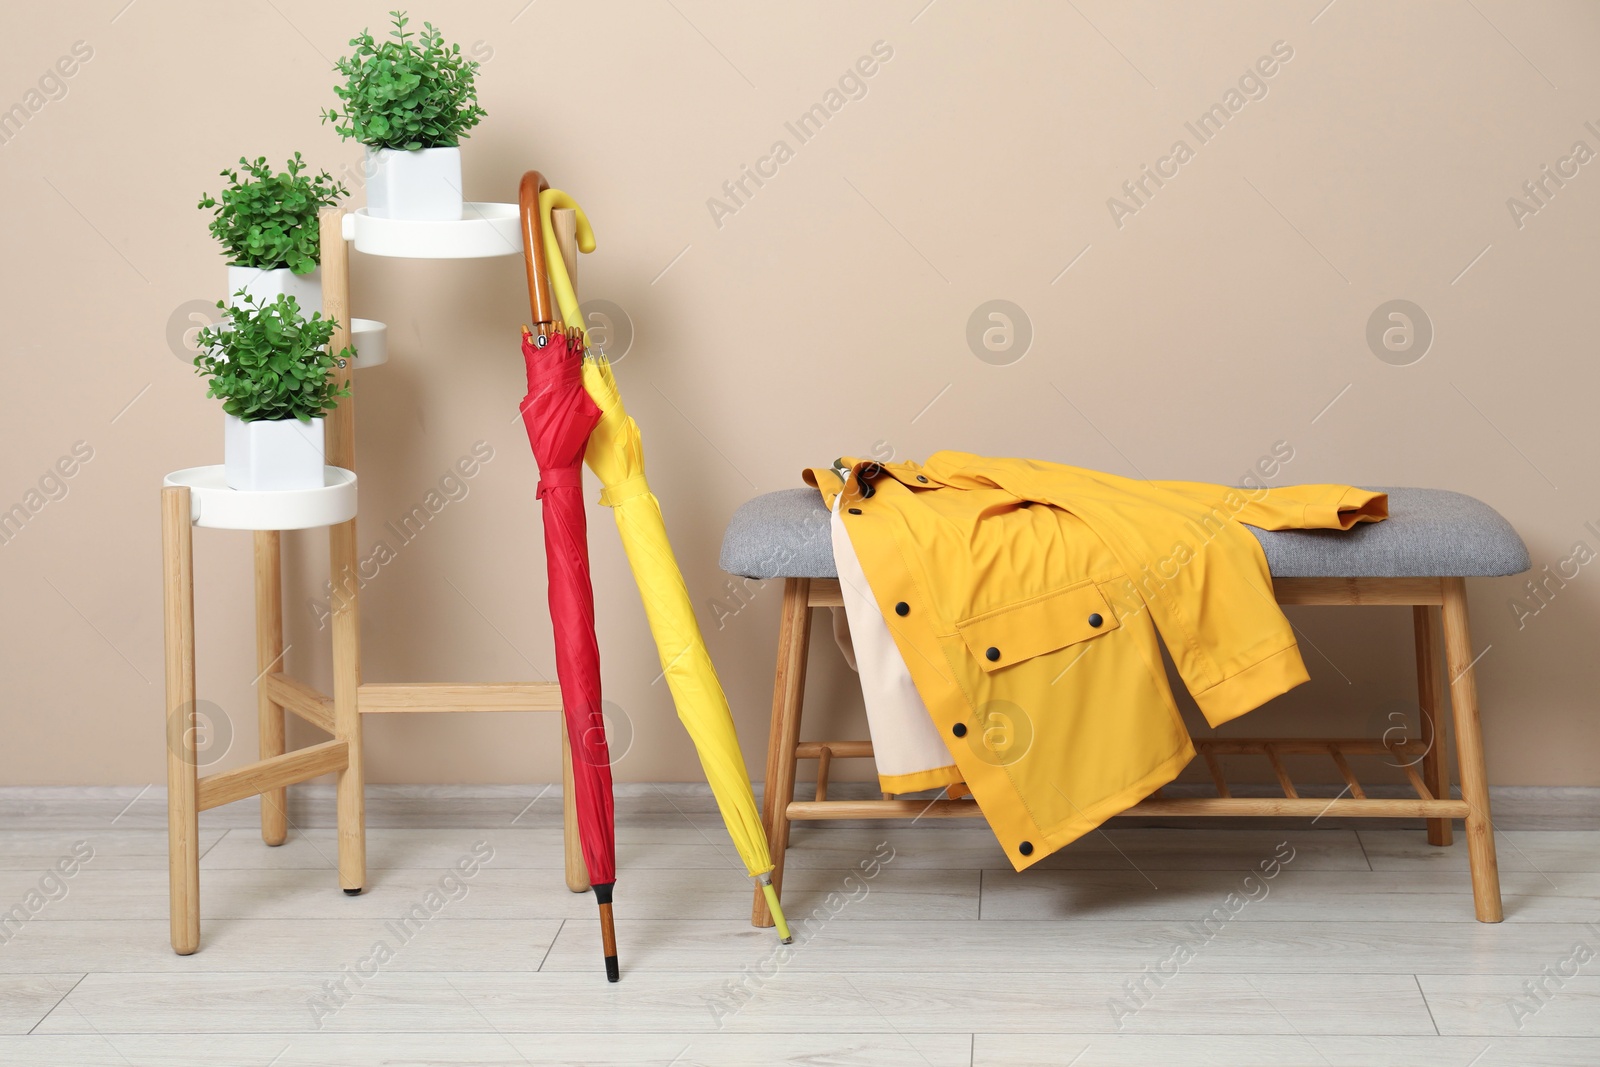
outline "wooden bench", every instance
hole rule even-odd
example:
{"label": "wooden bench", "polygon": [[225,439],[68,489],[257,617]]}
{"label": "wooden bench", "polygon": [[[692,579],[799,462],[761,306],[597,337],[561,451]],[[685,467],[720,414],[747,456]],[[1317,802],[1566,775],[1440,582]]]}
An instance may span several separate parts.
{"label": "wooden bench", "polygon": [[[1194,742],[1217,788],[1215,797],[1150,797],[1121,814],[1142,816],[1347,817],[1426,819],[1428,842],[1444,847],[1452,842],[1452,819],[1464,820],[1476,916],[1482,922],[1499,922],[1503,916],[1475,680],[1477,657],[1470,638],[1465,578],[1517,574],[1530,568],[1527,550],[1511,525],[1489,506],[1466,495],[1441,490],[1390,488],[1390,519],[1346,531],[1253,531],[1263,545],[1280,605],[1411,606],[1423,738],[1391,741],[1384,738],[1200,738]],[[731,575],[784,582],[763,808],[774,861],[773,884],[781,891],[784,861],[792,821],[982,816],[972,799],[827,799],[831,760],[872,757],[871,741],[799,741],[812,611],[842,605],[829,532],[829,515],[814,489],[794,489],[765,494],[744,504],[729,521],[720,564]],[[1285,769],[1284,755],[1325,754],[1345,786],[1337,798],[1302,797]],[[1223,774],[1220,755],[1256,755],[1267,760],[1283,796],[1236,797]],[[1356,776],[1349,757],[1393,756],[1408,778],[1414,797],[1369,797]],[[818,761],[814,798],[794,800],[797,763]],[[1442,746],[1448,719],[1456,744],[1460,797],[1454,798]],[[757,927],[772,926],[764,898],[756,892],[752,920]],[[1441,645],[1447,681],[1440,685]]]}

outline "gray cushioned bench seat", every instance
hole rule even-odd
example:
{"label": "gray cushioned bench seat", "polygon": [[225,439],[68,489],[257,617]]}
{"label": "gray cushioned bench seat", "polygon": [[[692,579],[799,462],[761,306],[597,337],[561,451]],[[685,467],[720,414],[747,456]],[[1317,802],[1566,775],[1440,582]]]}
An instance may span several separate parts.
{"label": "gray cushioned bench seat", "polygon": [[[1388,488],[1390,517],[1383,522],[1361,524],[1349,531],[1263,531],[1249,528],[1263,545],[1271,573],[1277,577],[1472,577],[1514,575],[1530,568],[1527,549],[1509,522],[1486,504],[1462,493],[1422,488]],[[725,533],[720,562],[724,572],[759,579],[796,577],[836,579],[827,512],[816,489],[798,488],[768,493],[746,502],[733,514]]]}

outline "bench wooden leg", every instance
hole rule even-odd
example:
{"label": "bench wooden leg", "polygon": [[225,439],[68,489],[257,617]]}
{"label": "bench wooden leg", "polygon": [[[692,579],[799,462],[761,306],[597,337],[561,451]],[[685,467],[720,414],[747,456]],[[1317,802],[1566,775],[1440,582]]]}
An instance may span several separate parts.
{"label": "bench wooden leg", "polygon": [[[781,898],[782,878],[790,824],[786,808],[793,795],[797,761],[796,757],[808,654],[811,611],[809,605],[810,579],[788,578],[784,588],[767,765],[763,794],[763,816],[774,865],[772,885]],[[755,889],[751,924],[765,929],[774,925],[762,890]]]}
{"label": "bench wooden leg", "polygon": [[[279,531],[255,531],[254,536],[254,555],[256,626],[259,758],[265,760],[286,752],[285,710],[270,698],[263,680],[268,671],[282,671],[283,643],[281,536]],[[261,793],[261,836],[266,845],[279,846],[285,842],[287,834],[286,789],[282,787]]]}
{"label": "bench wooden leg", "polygon": [[[1438,799],[1448,799],[1450,795],[1448,768],[1444,753],[1444,722],[1438,678],[1438,627],[1430,605],[1414,605],[1413,610],[1418,686],[1418,700],[1421,711],[1424,740],[1428,747],[1422,761],[1422,777],[1429,791]],[[1437,846],[1450,846],[1453,839],[1452,821],[1448,819],[1428,819],[1427,824],[1428,843]]]}
{"label": "bench wooden leg", "polygon": [[175,953],[187,955],[196,951],[199,944],[199,873],[195,680],[195,649],[192,538],[190,493],[187,487],[167,487],[162,490],[164,621],[168,807],[170,938]]}
{"label": "bench wooden leg", "polygon": [[1498,922],[1504,919],[1474,674],[1475,659],[1471,641],[1464,579],[1447,578],[1443,580],[1442,621],[1462,798],[1470,806],[1465,823],[1476,915],[1481,922]]}

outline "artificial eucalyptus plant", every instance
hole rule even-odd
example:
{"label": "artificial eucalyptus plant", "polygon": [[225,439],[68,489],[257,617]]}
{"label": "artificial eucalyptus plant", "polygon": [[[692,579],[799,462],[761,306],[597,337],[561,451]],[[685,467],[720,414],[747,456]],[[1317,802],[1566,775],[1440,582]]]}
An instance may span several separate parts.
{"label": "artificial eucalyptus plant", "polygon": [[231,307],[222,302],[223,322],[198,331],[196,345],[200,352],[194,362],[198,373],[209,380],[207,396],[222,399],[224,412],[245,421],[272,421],[293,418],[306,422],[325,414],[350,392],[329,372],[355,355],[350,347],[334,355],[328,346],[338,321],[315,313],[305,319],[294,297],[281,294],[266,304],[240,290]]}
{"label": "artificial eucalyptus plant", "polygon": [[405,30],[409,20],[402,11],[390,11],[393,24],[388,40],[378,42],[367,29],[349,42],[355,51],[337,61],[336,69],[345,76],[345,85],[334,87],[344,110],[325,109],[322,121],[333,122],[340,136],[374,148],[409,150],[456,146],[487,113],[478,104],[474,77],[480,64],[464,57],[458,44],[445,45],[441,33],[429,22],[420,34]]}
{"label": "artificial eucalyptus plant", "polygon": [[225,169],[219,173],[229,181],[218,198],[204,193],[197,207],[214,210],[209,232],[223,245],[231,264],[262,269],[288,268],[298,275],[315,271],[320,259],[318,215],[321,208],[332,205],[348,191],[325,171],[313,177],[305,175],[307,168],[298,151],[281,172],[274,173],[263,156],[252,162],[242,156],[238,162],[243,171]]}

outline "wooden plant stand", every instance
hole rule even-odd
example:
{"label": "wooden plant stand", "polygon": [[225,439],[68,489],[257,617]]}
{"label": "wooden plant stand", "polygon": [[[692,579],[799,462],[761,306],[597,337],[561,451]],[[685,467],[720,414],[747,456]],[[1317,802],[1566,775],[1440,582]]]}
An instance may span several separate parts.
{"label": "wooden plant stand", "polygon": [[[177,954],[193,954],[200,944],[198,812],[260,795],[262,841],[278,846],[288,838],[286,787],[325,774],[337,774],[338,881],[345,894],[358,895],[367,885],[362,717],[369,714],[562,710],[559,685],[552,682],[474,683],[375,683],[362,681],[355,496],[354,395],[325,417],[325,447],[329,487],[304,494],[236,493],[219,484],[220,468],[199,468],[170,475],[161,493],[164,572],[171,943]],[[198,775],[192,539],[193,525],[254,530],[259,760],[243,767],[204,776]],[[330,207],[320,217],[323,312],[341,324],[330,342],[340,352],[351,340],[348,240],[375,254],[444,259],[521,254],[522,246],[515,204],[468,204],[463,223],[400,223]],[[321,527],[329,529],[333,693],[324,694],[284,670],[281,530]],[[578,841],[567,737],[562,725],[562,753],[566,883],[574,893],[590,888]],[[287,752],[285,746],[286,710],[332,736],[328,741]],[[553,222],[569,273],[576,270],[575,214],[557,210]],[[349,386],[354,367],[334,371]],[[515,332],[508,330],[507,349],[515,346]]]}

